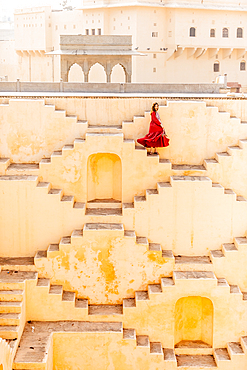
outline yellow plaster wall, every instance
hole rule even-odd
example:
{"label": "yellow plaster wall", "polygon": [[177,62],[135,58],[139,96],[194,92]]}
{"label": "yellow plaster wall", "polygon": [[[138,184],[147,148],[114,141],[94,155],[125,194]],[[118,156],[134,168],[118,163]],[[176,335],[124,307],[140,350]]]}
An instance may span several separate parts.
{"label": "yellow plaster wall", "polygon": [[[242,300],[242,295],[230,293],[230,289],[229,285],[221,286],[217,286],[217,278],[193,279],[175,278],[175,285],[162,286],[162,293],[149,293],[149,300],[136,300],[136,307],[123,307],[123,314],[96,315],[88,314],[88,310],[86,306],[82,309],[76,308],[74,302],[70,302],[62,301],[62,296],[58,294],[49,294],[49,287],[42,287],[36,286],[36,281],[29,281],[27,285],[27,297],[28,303],[26,320],[49,321],[64,320],[92,321],[97,322],[123,322],[124,328],[135,328],[138,335],[148,335],[151,342],[162,342],[163,348],[173,348],[178,340],[186,339],[182,335],[189,335],[192,340],[192,330],[185,327],[183,332],[180,336],[176,336],[176,302],[182,298],[189,297],[201,297],[204,303],[204,309],[200,315],[198,308],[193,307],[196,303],[194,299],[188,299],[187,313],[192,309],[202,318],[206,318],[202,327],[203,333],[200,338],[209,344],[214,348],[224,348],[231,341],[239,341],[240,337],[245,335],[247,328],[247,317],[246,308],[247,302]],[[213,317],[213,327],[212,324],[212,315]],[[208,303],[208,300],[213,303]]]}
{"label": "yellow plaster wall", "polygon": [[10,158],[14,162],[39,162],[42,158],[50,156],[52,151],[59,149],[64,145],[72,143],[75,138],[82,136],[85,132],[85,124],[78,122],[76,116],[66,117],[66,111],[56,111],[54,106],[44,104],[44,100],[22,99],[10,99],[8,104],[0,105],[0,156]]}
{"label": "yellow plaster wall", "polygon": [[125,308],[125,315],[124,325],[127,327],[135,327],[140,335],[147,333],[152,341],[161,341],[163,346],[167,348],[173,348],[175,344],[174,338],[175,330],[175,308],[177,300],[183,297],[192,296],[199,296],[207,298],[211,300],[214,307],[213,340],[212,344],[214,348],[225,347],[229,340],[238,341],[240,336],[246,331],[247,319],[246,312],[246,302],[242,300],[241,295],[235,294],[229,294],[230,287],[217,287],[217,281],[198,281],[192,280],[184,280],[176,281],[174,286],[163,287],[163,293],[153,294],[149,301],[137,301],[137,308]]}
{"label": "yellow plaster wall", "polygon": [[96,368],[105,369],[116,368],[120,370],[133,369],[154,370],[160,370],[164,368],[164,360],[162,355],[154,355],[150,356],[150,352],[149,348],[140,349],[136,347],[135,340],[123,340],[123,333],[53,333],[53,344],[54,350],[53,352],[54,370],[81,369],[79,368],[89,369]]}
{"label": "yellow plaster wall", "polygon": [[[122,134],[107,135],[87,134],[85,141],[76,141],[74,148],[65,148],[61,155],[52,156],[50,164],[41,164],[39,177],[0,177],[0,235],[0,256],[34,256],[37,250],[46,250],[49,244],[58,243],[61,237],[70,235],[74,229],[82,229],[87,222],[100,222],[123,223],[126,230],[135,230],[138,236],[146,236],[149,242],[160,243],[164,250],[172,250],[175,255],[209,255],[211,249],[219,249],[222,243],[232,243],[235,237],[245,236],[247,221],[247,201],[237,201],[236,194],[225,192],[223,187],[212,183],[218,181],[244,193],[246,153],[244,149],[219,163],[217,171],[209,167],[207,174],[211,171],[212,179],[204,177],[175,177],[169,164],[159,163],[158,157],[147,157],[145,151],[135,149],[134,142],[124,142]],[[223,347],[230,341],[236,341],[247,332],[247,302],[240,293],[230,292],[229,285],[219,285],[216,278],[181,278],[173,272],[174,285],[162,285],[162,292],[152,293],[148,288],[148,283],[159,284],[161,276],[171,276],[174,269],[174,258],[161,258],[161,252],[149,251],[146,244],[135,244],[135,235],[124,234],[124,229],[109,231],[83,229],[83,235],[71,235],[71,244],[60,243],[60,251],[48,253],[48,258],[37,258],[34,262],[40,277],[50,278],[53,284],[61,284],[65,290],[73,290],[82,298],[88,299],[90,304],[121,304],[124,298],[133,298],[137,290],[149,290],[149,299],[136,300],[136,307],[123,307],[123,315],[89,315],[87,307],[78,309],[73,301],[64,301],[61,294],[50,294],[48,286],[37,286],[37,278],[26,282],[26,312],[21,319],[47,321],[52,320],[119,321],[120,316],[125,327],[136,328],[138,335],[149,335],[151,341],[160,341],[165,348],[173,348],[178,341],[185,339],[200,339],[211,344],[214,348]],[[160,109],[162,119],[172,139],[166,154],[177,163],[198,163],[219,151],[224,151],[228,145],[237,143],[246,133],[246,128],[236,119],[230,119],[228,113],[220,113],[214,108],[207,108],[204,102],[169,102],[168,106]],[[141,358],[136,347],[127,347],[119,333],[114,337],[109,334],[69,333],[64,336],[59,334],[54,335],[54,367],[60,369],[78,366],[84,361],[89,369],[92,365],[93,347],[101,349],[100,356],[95,358],[95,366],[117,366],[120,355],[122,368],[159,369],[161,363],[150,359],[149,349],[141,349]],[[76,199],[86,203],[89,199],[111,197],[130,203],[134,201],[134,208],[123,208],[123,216],[112,216],[105,218],[85,215],[85,207],[73,208],[73,201],[61,201],[63,193],[74,195]],[[240,245],[239,250],[213,261],[212,267],[217,277],[229,278],[229,284],[239,284],[241,289],[247,290],[245,248]],[[28,100],[25,113],[24,103],[15,101],[13,105],[19,106],[20,124],[16,121],[21,138],[25,138],[24,123],[34,106]],[[146,131],[149,117],[147,113],[145,118],[136,118],[133,124],[125,124],[126,136]],[[34,105],[42,110],[40,122],[48,129],[50,124],[43,115],[45,109],[50,109],[37,100]],[[53,188],[63,188],[59,194],[48,194],[51,186],[38,187],[39,181],[51,181]],[[50,150],[56,141],[55,126],[42,137],[53,137]],[[64,137],[74,124],[63,122],[61,127]],[[4,109],[13,109],[9,106],[1,106],[3,123],[8,124],[3,115]],[[26,149],[18,154],[19,160],[27,157]],[[17,113],[7,117],[11,123],[15,121]],[[47,370],[52,368],[51,348]],[[144,192],[147,188],[157,188],[157,192]],[[27,136],[28,143],[33,143],[33,137]],[[81,352],[82,340],[87,350]],[[29,159],[36,154],[31,148]],[[147,199],[133,197],[145,194]],[[170,183],[156,184],[169,179]],[[107,185],[107,192],[103,191],[103,185]],[[70,110],[75,101],[71,100]],[[2,345],[0,341],[0,360]]]}
{"label": "yellow plaster wall", "polygon": [[71,244],[65,245],[60,245],[60,251],[56,252],[48,252],[47,258],[35,259],[35,264],[40,277],[49,278],[53,284],[62,284],[65,290],[71,290],[76,292],[78,297],[89,299],[89,302],[93,304],[108,304],[122,303],[122,298],[132,298],[136,290],[146,290],[149,283],[158,283],[161,276],[171,276],[174,262],[174,258],[162,257],[162,252],[150,251],[148,246],[144,244],[136,244],[135,237],[124,237],[124,231],[95,230],[87,231],[84,230],[83,237],[72,237]]}
{"label": "yellow plaster wall", "polygon": [[[237,118],[229,118],[231,113],[244,120],[246,115],[245,100],[240,100],[241,104],[230,100],[230,113],[218,113],[218,108],[206,107],[206,102],[200,101],[168,101],[168,105],[160,107],[160,115],[172,144],[167,148],[160,150],[160,158],[168,158],[174,163],[201,164],[204,159],[213,157],[217,151],[225,151],[228,145],[236,145],[239,139],[247,138],[247,124],[241,124]],[[10,157],[13,162],[31,162],[38,161],[45,156],[50,156],[53,150],[62,148],[63,144],[72,144],[74,139],[85,135],[87,126],[80,121],[77,123],[76,117],[65,117],[65,111],[54,111],[54,106],[46,106],[42,100],[9,99],[9,105],[0,105],[0,128],[2,144],[0,142],[0,153],[2,157]],[[134,114],[144,114],[145,110],[150,110],[153,99],[102,99],[83,98],[73,99],[55,99],[47,98],[46,102],[50,104],[55,103],[56,109],[64,109],[68,115],[76,116],[81,120],[87,120],[90,125],[101,124],[122,124],[122,121],[132,121]],[[125,139],[135,139],[147,133],[150,119],[150,114],[146,113],[144,118],[138,117],[134,118],[133,124],[124,123],[123,130]],[[227,100],[216,100],[215,105],[222,109],[226,109]],[[160,104],[166,104],[166,99],[157,99]],[[209,100],[208,105],[213,101]]]}
{"label": "yellow plaster wall", "polygon": [[72,202],[61,202],[62,193],[58,194],[48,194],[49,189],[48,186],[43,188],[37,186],[39,181],[34,175],[31,179],[15,179],[12,181],[1,179],[0,184],[1,212],[1,221],[0,225],[1,235],[1,256],[33,256],[38,249],[46,249],[50,243],[56,243],[62,235],[70,234],[74,228],[78,228],[82,227],[82,217],[85,213],[85,209],[81,208],[73,208]]}
{"label": "yellow plaster wall", "polygon": [[122,167],[120,158],[116,154],[98,153],[92,155],[88,158],[87,173],[87,177],[88,201],[95,199],[109,199],[122,200]]}
{"label": "yellow plaster wall", "polygon": [[208,251],[212,249],[218,249],[222,242],[232,242],[233,237],[244,235],[246,230],[247,213],[246,212],[247,202],[243,201],[236,201],[236,195],[223,193],[225,188],[212,186],[211,182],[208,178],[185,177],[179,178],[173,177],[171,180],[171,186],[159,187],[159,194],[147,195],[147,201],[135,201],[135,229],[138,235],[145,235],[153,242],[158,242],[162,244],[163,249],[172,249],[175,255],[207,255]]}
{"label": "yellow plaster wall", "polygon": [[175,307],[175,345],[181,341],[202,341],[208,344],[212,345],[213,323],[213,308],[212,303],[209,299],[200,297],[186,297],[178,300]]}
{"label": "yellow plaster wall", "polygon": [[[46,103],[55,105],[57,109],[65,109],[68,115],[77,113],[80,120],[84,120],[85,119],[93,125],[97,125],[99,122],[106,125],[120,124],[124,121],[131,121],[135,115],[142,115],[143,117],[145,111],[150,112],[152,104],[157,101],[160,106],[166,105],[168,100],[176,101],[181,99],[175,98],[173,99],[161,96],[156,98],[148,97],[142,97],[134,98],[109,97],[106,99],[102,99],[91,97],[84,98],[48,97],[45,98]],[[215,98],[200,98],[194,97],[193,102],[197,101],[201,102],[205,101],[207,106],[213,106],[218,107],[220,111],[229,112],[231,116],[239,117],[243,121],[247,121],[247,100],[238,96],[236,98],[229,96],[230,97]],[[182,101],[190,101],[192,100],[185,97]]]}
{"label": "yellow plaster wall", "polygon": [[[179,178],[173,177],[170,184],[164,187],[158,186],[159,194],[147,194],[146,201],[135,200],[134,207],[128,211],[123,210],[123,216],[112,216],[103,222],[121,222],[127,230],[135,230],[138,236],[146,236],[150,242],[160,243],[163,249],[173,250],[174,254],[199,255],[207,254],[211,249],[218,249],[222,243],[232,242],[234,237],[244,236],[246,231],[247,217],[247,201],[236,201],[236,194],[224,194],[224,188],[212,186],[212,182],[207,178]],[[2,256],[33,256],[39,249],[46,250],[49,244],[59,242],[60,238],[71,234],[74,229],[81,228],[86,222],[102,222],[102,218],[97,218],[85,215],[85,208],[73,208],[73,201],[61,201],[62,194],[48,194],[48,188],[37,187],[38,182],[37,177],[22,180],[1,178],[0,185],[0,192],[1,208],[0,213],[2,221],[0,227],[2,238],[0,242],[0,248]]]}
{"label": "yellow plaster wall", "polygon": [[8,345],[6,341],[1,338],[0,339],[0,369],[3,370],[11,370],[12,366],[12,352],[9,345]]}

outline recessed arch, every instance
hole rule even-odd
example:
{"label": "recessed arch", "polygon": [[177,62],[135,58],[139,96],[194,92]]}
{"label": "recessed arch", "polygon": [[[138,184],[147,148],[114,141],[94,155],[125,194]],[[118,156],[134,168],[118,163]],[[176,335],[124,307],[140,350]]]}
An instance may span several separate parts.
{"label": "recessed arch", "polygon": [[237,38],[243,38],[243,28],[239,28],[241,27],[237,28]]}
{"label": "recessed arch", "polygon": [[240,63],[240,71],[245,71],[246,69],[246,61],[244,60],[243,59]]}
{"label": "recessed arch", "polygon": [[224,38],[228,38],[229,36],[229,32],[228,27],[227,29],[226,27],[222,29],[222,37]]}
{"label": "recessed arch", "polygon": [[76,63],[75,63],[69,68],[68,75],[68,82],[84,82],[84,74],[82,69],[81,66]]}
{"label": "recessed arch", "polygon": [[125,68],[119,63],[120,64],[116,64],[112,69],[111,76],[111,82],[114,83],[124,83],[126,80],[126,75]]}
{"label": "recessed arch", "polygon": [[219,61],[215,61],[213,67],[213,71],[215,72],[219,72],[220,70],[220,65]]}
{"label": "recessed arch", "polygon": [[192,37],[196,37],[196,28],[195,27],[191,27],[189,32],[189,36]]}
{"label": "recessed arch", "polygon": [[210,29],[210,37],[215,37],[215,29]]}
{"label": "recessed arch", "polygon": [[105,83],[107,78],[106,75],[104,67],[100,63],[96,62],[98,63],[93,64],[91,68],[90,67],[89,76],[89,82],[98,83]]}
{"label": "recessed arch", "polygon": [[182,297],[176,302],[175,309],[175,345],[179,346],[183,342],[193,342],[199,344],[203,344],[212,346],[213,342],[213,304],[211,300],[207,298],[198,296]]}
{"label": "recessed arch", "polygon": [[89,156],[88,160],[87,171],[87,181],[88,195],[87,200],[89,201],[97,199],[112,199],[122,201],[122,165],[120,157],[118,155],[110,153],[96,153]]}

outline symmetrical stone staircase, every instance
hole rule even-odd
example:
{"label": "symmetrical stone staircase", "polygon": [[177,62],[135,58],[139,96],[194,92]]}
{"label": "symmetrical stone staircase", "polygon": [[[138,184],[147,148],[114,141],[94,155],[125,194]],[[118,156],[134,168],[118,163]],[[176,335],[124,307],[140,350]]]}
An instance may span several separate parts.
{"label": "symmetrical stone staircase", "polygon": [[[208,117],[219,119],[219,131],[225,124],[225,140],[205,149],[210,155],[204,159],[197,153],[197,162],[186,165],[172,147],[156,156],[149,156],[146,149],[136,146],[136,138],[146,132],[149,122],[149,112],[121,125],[91,125],[50,106],[41,108],[54,111],[52,115],[68,127],[74,127],[70,138],[81,132],[71,145],[64,136],[51,154],[31,163],[14,163],[13,158],[0,158],[0,195],[3,201],[11,191],[19,194],[22,219],[13,229],[13,237],[8,236],[9,245],[16,249],[0,258],[0,337],[6,340],[12,351],[14,369],[52,369],[55,358],[57,367],[74,368],[69,354],[65,360],[63,353],[78,353],[82,346],[92,362],[84,368],[97,368],[100,360],[102,368],[117,368],[122,364],[114,353],[123,354],[130,369],[157,370],[217,368],[221,370],[245,369],[247,365],[247,318],[247,284],[244,277],[247,260],[246,238],[247,210],[246,192],[247,171],[244,165],[247,158],[247,139],[247,126],[244,122],[202,102],[198,103]],[[122,201],[114,199],[95,199],[87,202],[85,177],[88,157],[95,152],[104,153],[108,150],[122,159],[123,191]],[[214,327],[211,344],[202,341],[184,340],[175,344],[174,335],[175,304],[184,297],[202,297],[212,302]],[[208,232],[210,244],[206,246],[207,231],[200,235],[200,219]],[[162,117],[176,102],[169,103],[160,109]],[[47,218],[39,223],[32,220],[39,212]],[[9,219],[19,211],[18,205],[14,205]],[[217,249],[225,234],[226,243]],[[111,365],[104,362],[107,357],[111,358]],[[33,225],[39,225],[40,229],[37,234]],[[100,284],[105,295],[100,296]],[[221,149],[213,153],[213,146]],[[23,257],[15,257],[17,250]],[[67,364],[59,363],[58,357]],[[94,347],[103,350],[95,352]]]}
{"label": "symmetrical stone staircase", "polygon": [[[242,337],[241,342],[231,342],[227,344],[227,348],[219,348],[214,350],[212,355],[195,354],[191,355],[175,354],[176,350],[166,348],[162,348],[161,342],[152,342],[147,335],[137,335],[135,329],[130,329],[124,328],[121,322],[112,323],[107,323],[99,322],[95,323],[73,322],[51,322],[43,323],[34,321],[26,325],[20,344],[18,352],[13,365],[13,369],[36,368],[41,368],[45,369],[51,355],[50,349],[53,335],[58,332],[61,337],[66,333],[72,333],[85,342],[90,335],[103,333],[108,334],[109,342],[118,340],[119,348],[126,346],[130,347],[131,351],[131,359],[135,364],[136,356],[142,356],[145,361],[142,368],[147,369],[164,369],[162,368],[171,369],[205,368],[233,369],[236,366],[242,366],[245,364],[246,342],[246,337]],[[94,362],[92,357],[92,367]]]}

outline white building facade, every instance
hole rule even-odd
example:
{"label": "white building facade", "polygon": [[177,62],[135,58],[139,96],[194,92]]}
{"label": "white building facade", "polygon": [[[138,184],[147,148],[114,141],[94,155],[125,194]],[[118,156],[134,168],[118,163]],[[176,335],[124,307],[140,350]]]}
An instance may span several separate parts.
{"label": "white building facade", "polygon": [[[18,78],[24,81],[60,81],[60,56],[47,56],[46,53],[59,48],[60,35],[132,35],[133,49],[147,56],[133,58],[133,82],[182,82],[213,82],[219,74],[228,74],[228,81],[240,83],[243,87],[247,86],[246,72],[247,30],[247,1],[232,0],[226,1],[221,0],[209,1],[205,0],[179,1],[164,0],[160,1],[84,0],[83,7],[68,11],[54,11],[49,7],[45,7],[15,10],[15,42],[6,54],[5,63],[1,64],[0,75],[8,75],[8,81]],[[105,76],[102,66],[98,65],[92,68],[90,82],[105,82]],[[73,66],[69,77],[70,81],[84,81],[83,73],[78,66]],[[120,67],[112,78],[114,82],[124,82],[124,74]],[[8,66],[7,60],[11,60],[11,67]]]}

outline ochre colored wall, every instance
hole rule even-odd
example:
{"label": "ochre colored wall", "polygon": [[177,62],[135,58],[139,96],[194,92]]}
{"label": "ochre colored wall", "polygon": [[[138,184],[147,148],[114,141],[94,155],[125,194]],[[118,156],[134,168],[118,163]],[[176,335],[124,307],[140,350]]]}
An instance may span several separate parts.
{"label": "ochre colored wall", "polygon": [[122,303],[122,298],[132,298],[135,291],[147,289],[149,283],[158,283],[161,276],[171,276],[174,260],[174,258],[162,257],[162,252],[150,251],[148,246],[144,244],[136,244],[135,236],[124,236],[124,230],[83,230],[83,236],[72,236],[71,245],[60,246],[60,251],[54,252],[48,252],[47,258],[35,259],[35,264],[41,277],[47,278],[49,277],[54,284],[62,283],[65,289],[77,292],[78,297],[84,298],[88,298],[92,304],[109,303],[113,304]]}
{"label": "ochre colored wall", "polygon": [[88,158],[87,177],[88,195],[87,200],[89,201],[95,199],[109,199],[122,200],[122,167],[120,158],[117,155],[108,153],[98,153],[93,155]]}
{"label": "ochre colored wall", "polygon": [[103,369],[116,368],[120,370],[132,370],[136,369],[151,370],[160,370],[164,368],[163,360],[163,356],[150,356],[149,352],[149,348],[136,348],[134,340],[122,340],[123,334],[121,333],[101,333],[69,333],[63,334],[55,333],[53,336],[53,342],[54,352],[53,357],[54,365],[53,370],[60,370],[76,369],[87,368],[96,368]]}
{"label": "ochre colored wall", "polygon": [[175,343],[177,344],[181,341],[202,341],[208,344],[212,345],[213,323],[213,307],[212,303],[209,299],[201,297],[185,297],[178,300],[176,304],[175,311]]}

